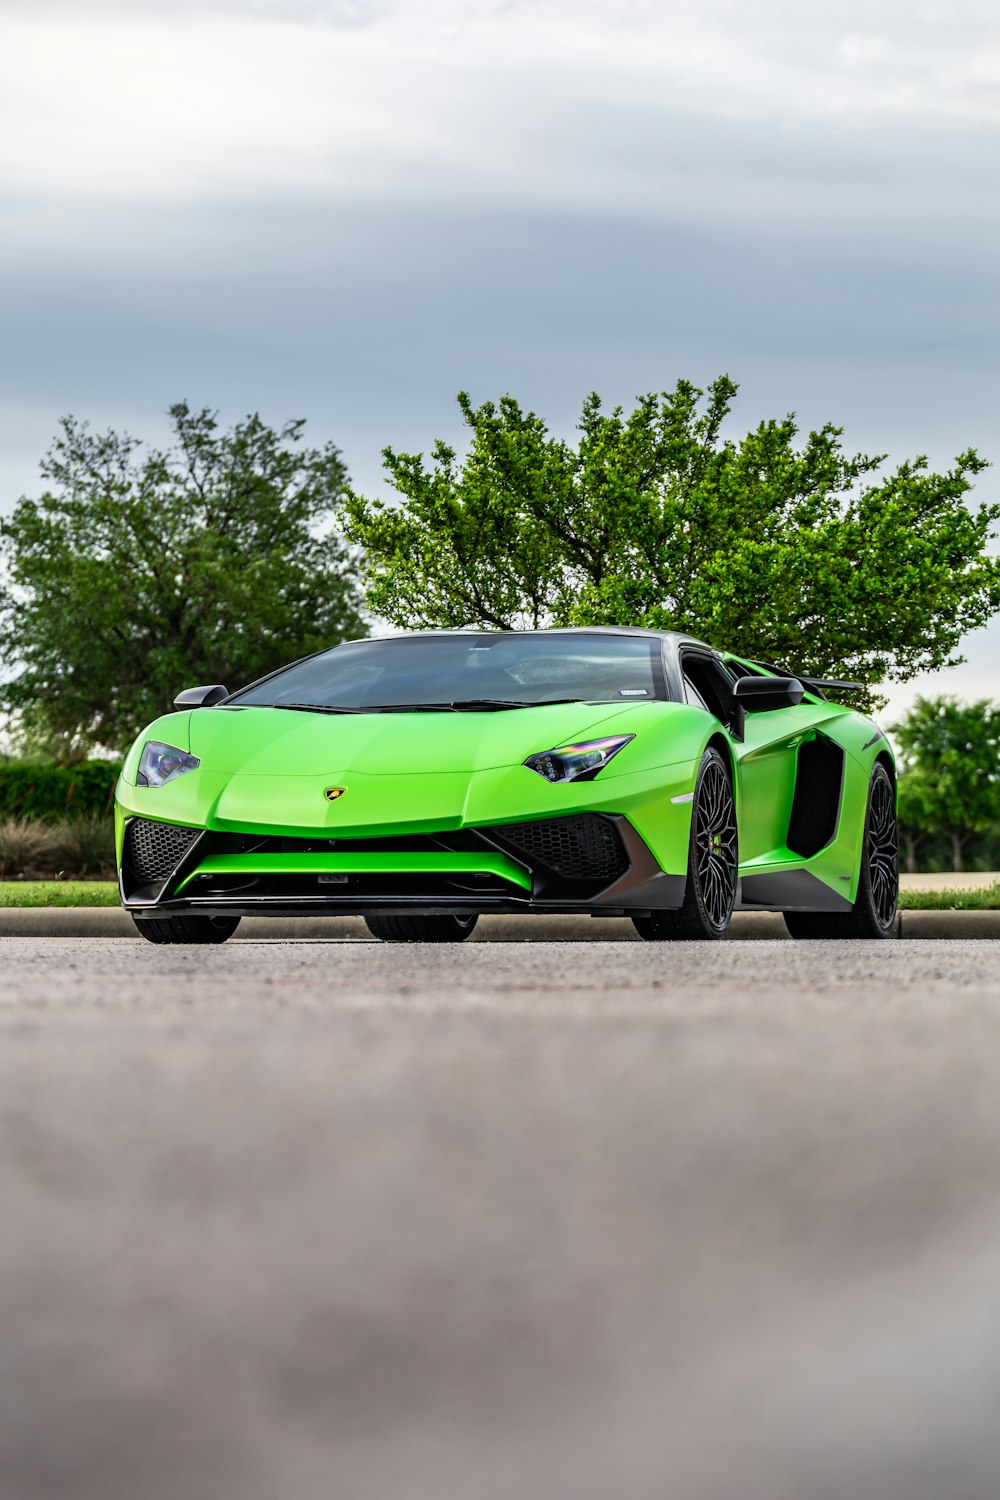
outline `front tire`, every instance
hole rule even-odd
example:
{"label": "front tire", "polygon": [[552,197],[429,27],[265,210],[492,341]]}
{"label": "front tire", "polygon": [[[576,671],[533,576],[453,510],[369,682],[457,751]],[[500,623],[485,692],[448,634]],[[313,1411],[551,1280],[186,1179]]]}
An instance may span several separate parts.
{"label": "front tire", "polygon": [[467,916],[441,915],[412,916],[394,915],[365,917],[366,926],[373,936],[385,942],[420,942],[431,943],[462,942],[470,936],[478,920],[478,913]]}
{"label": "front tire", "polygon": [[703,755],[694,794],[688,872],[683,905],[679,909],[658,912],[648,917],[633,917],[633,924],[641,937],[648,941],[675,940],[711,941],[723,938],[729,927],[735,902],[738,877],[738,832],[735,805],[728,766],[719,751],[711,747]]}
{"label": "front tire", "polygon": [[869,785],[857,899],[852,909],[845,913],[786,912],[783,919],[792,938],[805,939],[837,938],[884,939],[898,936],[899,861],[894,788],[885,766],[876,761]]}
{"label": "front tire", "polygon": [[224,916],[181,916],[154,919],[132,917],[140,937],[153,944],[217,944],[227,941],[238,928],[241,918]]}

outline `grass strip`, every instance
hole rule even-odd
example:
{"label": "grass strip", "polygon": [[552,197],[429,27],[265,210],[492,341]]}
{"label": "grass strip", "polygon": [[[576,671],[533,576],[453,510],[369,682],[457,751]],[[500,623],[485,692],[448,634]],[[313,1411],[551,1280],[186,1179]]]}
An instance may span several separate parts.
{"label": "grass strip", "polygon": [[943,891],[905,891],[900,894],[900,909],[906,911],[967,911],[1000,909],[1000,880],[985,888],[966,891],[949,890]]}
{"label": "grass strip", "polygon": [[118,888],[116,882],[94,881],[0,881],[0,908],[57,907],[116,907],[119,903]]}

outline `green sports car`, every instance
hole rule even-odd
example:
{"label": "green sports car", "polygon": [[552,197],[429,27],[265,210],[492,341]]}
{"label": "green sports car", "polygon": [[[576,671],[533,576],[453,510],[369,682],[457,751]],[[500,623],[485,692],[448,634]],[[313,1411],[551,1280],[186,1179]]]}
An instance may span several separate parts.
{"label": "green sports car", "polygon": [[449,941],[467,938],[481,913],[576,913],[630,917],[643,939],[719,939],[736,909],[781,911],[791,936],[884,938],[895,935],[898,886],[895,771],[892,749],[874,722],[828,698],[854,686],[793,676],[778,667],[719,651],[683,634],[608,627],[513,632],[439,631],[353,641],[300,660],[231,695],[221,684],[190,689],[139,736],[124,762],[115,797],[121,899],[144,937],[156,943],[215,943],[231,937],[243,915],[361,914],[376,937],[391,941]]}

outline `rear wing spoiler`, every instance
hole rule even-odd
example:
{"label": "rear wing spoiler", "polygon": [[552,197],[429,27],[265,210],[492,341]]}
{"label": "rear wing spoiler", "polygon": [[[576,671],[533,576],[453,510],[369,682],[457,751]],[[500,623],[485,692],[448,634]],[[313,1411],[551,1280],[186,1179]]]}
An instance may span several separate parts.
{"label": "rear wing spoiler", "polygon": [[862,692],[866,690],[864,685],[856,682],[836,680],[816,679],[800,676],[800,680],[807,689],[825,697],[828,691],[837,694],[844,692]]}
{"label": "rear wing spoiler", "polygon": [[753,665],[782,676],[794,674],[808,691],[824,699],[829,692],[835,695],[846,692],[866,692],[865,685],[856,682],[810,677],[786,667],[769,662],[746,658]]}

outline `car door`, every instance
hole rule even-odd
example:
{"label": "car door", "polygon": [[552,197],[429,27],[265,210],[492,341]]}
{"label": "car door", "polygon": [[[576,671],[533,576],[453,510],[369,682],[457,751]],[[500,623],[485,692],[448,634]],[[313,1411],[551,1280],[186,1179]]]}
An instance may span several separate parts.
{"label": "car door", "polygon": [[799,707],[747,714],[744,725],[744,740],[736,748],[740,782],[740,866],[784,848],[788,833],[795,784],[798,746],[810,726],[808,704]]}
{"label": "car door", "polygon": [[734,752],[739,782],[740,828],[740,866],[784,846],[789,824],[795,780],[797,747],[810,721],[807,707],[746,714],[742,741],[733,736],[731,698],[735,675],[711,654],[687,649],[680,654],[686,695],[694,694],[720,721]]}
{"label": "car door", "polygon": [[[837,706],[807,695],[799,705],[745,715],[743,742],[736,747],[741,787],[741,865],[773,855],[778,863],[808,858],[832,838],[836,826],[842,786],[843,752],[824,732],[824,727],[842,712]],[[728,662],[728,670],[742,675],[747,669],[741,663]]]}

